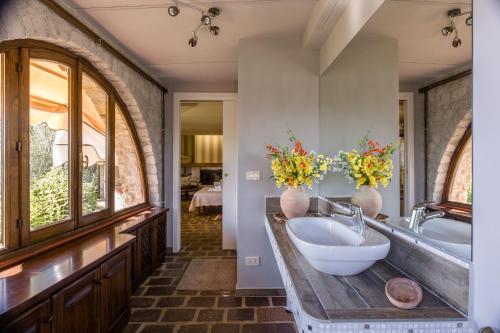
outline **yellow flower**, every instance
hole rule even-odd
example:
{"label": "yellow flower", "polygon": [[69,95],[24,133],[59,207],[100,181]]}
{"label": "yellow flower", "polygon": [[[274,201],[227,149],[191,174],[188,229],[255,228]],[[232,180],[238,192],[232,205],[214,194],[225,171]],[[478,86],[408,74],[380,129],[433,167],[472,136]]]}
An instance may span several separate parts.
{"label": "yellow flower", "polygon": [[302,150],[290,150],[282,149],[279,153],[273,152],[273,155],[270,157],[271,161],[271,168],[273,172],[275,184],[279,187],[283,185],[287,186],[296,187],[304,185],[310,187],[316,182],[320,180],[330,169],[334,159],[321,155],[317,155],[313,152],[308,153]]}

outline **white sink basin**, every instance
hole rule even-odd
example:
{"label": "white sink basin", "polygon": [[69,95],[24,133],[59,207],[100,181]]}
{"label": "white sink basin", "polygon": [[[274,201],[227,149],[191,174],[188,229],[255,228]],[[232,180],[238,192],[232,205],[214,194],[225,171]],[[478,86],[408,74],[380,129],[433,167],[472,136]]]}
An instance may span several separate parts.
{"label": "white sink basin", "polygon": [[471,260],[471,224],[444,218],[435,218],[424,222],[420,228],[421,235],[430,242],[441,248],[468,260]]}
{"label": "white sink basin", "polygon": [[334,218],[318,217],[306,217],[290,219],[286,224],[287,234],[297,248],[311,265],[320,271],[328,274],[344,276],[357,274],[367,269],[377,261],[386,257],[389,251],[390,245],[389,239],[371,228],[367,228],[363,236],[349,227],[353,224],[348,219],[339,216]]}

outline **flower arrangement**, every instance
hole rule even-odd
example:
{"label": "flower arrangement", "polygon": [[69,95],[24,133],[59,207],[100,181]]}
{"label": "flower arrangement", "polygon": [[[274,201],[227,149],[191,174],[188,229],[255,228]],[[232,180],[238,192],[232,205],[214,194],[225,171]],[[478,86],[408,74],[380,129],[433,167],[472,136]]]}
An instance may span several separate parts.
{"label": "flower arrangement", "polygon": [[293,144],[293,149],[286,146],[279,146],[267,145],[266,148],[268,151],[267,158],[271,160],[271,166],[274,176],[272,177],[278,187],[285,186],[296,188],[304,185],[311,188],[314,182],[319,182],[328,171],[332,169],[333,159],[313,151],[307,152],[303,147],[301,141],[296,138],[291,131],[289,133],[289,139]]}
{"label": "flower arrangement", "polygon": [[388,186],[393,175],[393,165],[391,157],[398,148],[396,144],[389,144],[381,149],[379,142],[369,140],[368,134],[360,140],[359,145],[360,151],[354,149],[349,152],[340,151],[334,159],[334,170],[343,173],[350,182],[356,182],[356,189],[363,185],[368,185],[377,188],[379,183],[386,187]]}

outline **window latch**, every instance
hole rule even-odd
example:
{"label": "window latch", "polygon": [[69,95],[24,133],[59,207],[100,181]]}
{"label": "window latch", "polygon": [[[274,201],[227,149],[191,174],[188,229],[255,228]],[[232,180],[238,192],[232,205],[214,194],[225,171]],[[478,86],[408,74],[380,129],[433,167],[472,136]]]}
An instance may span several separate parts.
{"label": "window latch", "polygon": [[16,66],[16,71],[18,72],[22,72],[23,67],[22,64],[23,63],[17,63]]}
{"label": "window latch", "polygon": [[22,150],[22,143],[21,141],[17,141],[16,144],[16,151],[21,152]]}
{"label": "window latch", "polygon": [[23,225],[23,221],[20,217],[16,222],[17,228],[22,228]]}

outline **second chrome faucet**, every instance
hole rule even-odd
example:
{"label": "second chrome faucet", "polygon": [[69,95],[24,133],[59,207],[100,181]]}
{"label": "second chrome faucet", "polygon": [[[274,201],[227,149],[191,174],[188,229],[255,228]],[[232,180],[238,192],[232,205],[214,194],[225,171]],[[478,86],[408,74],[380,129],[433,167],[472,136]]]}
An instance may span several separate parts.
{"label": "second chrome faucet", "polygon": [[420,226],[426,221],[433,218],[443,217],[446,214],[442,211],[427,212],[427,208],[432,205],[436,202],[428,201],[416,205],[413,207],[412,212],[410,219],[410,223],[409,228],[413,230],[416,234],[420,233]]}

